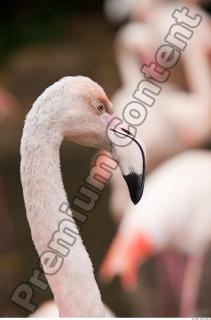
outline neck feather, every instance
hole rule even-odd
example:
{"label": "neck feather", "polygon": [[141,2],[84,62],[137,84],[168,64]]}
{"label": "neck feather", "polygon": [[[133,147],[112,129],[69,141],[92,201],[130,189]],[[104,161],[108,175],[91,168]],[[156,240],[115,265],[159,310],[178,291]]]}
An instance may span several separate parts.
{"label": "neck feather", "polygon": [[[60,167],[59,149],[63,138],[58,134],[46,132],[42,129],[40,132],[36,129],[32,130],[26,122],[23,134],[21,146],[21,176],[24,198],[28,221],[30,225],[33,241],[40,257],[48,249],[49,242],[54,234],[58,229],[61,221],[68,217],[66,214],[60,212],[61,203],[68,203],[63,184]],[[75,244],[70,247],[68,255],[64,257],[63,264],[59,271],[52,275],[47,275],[48,281],[53,292],[56,303],[59,309],[60,316],[66,317],[71,316],[77,317],[90,316],[104,316],[104,308],[101,299],[99,290],[94,277],[91,261],[79,235],[77,235]],[[71,218],[68,219],[73,223]]]}

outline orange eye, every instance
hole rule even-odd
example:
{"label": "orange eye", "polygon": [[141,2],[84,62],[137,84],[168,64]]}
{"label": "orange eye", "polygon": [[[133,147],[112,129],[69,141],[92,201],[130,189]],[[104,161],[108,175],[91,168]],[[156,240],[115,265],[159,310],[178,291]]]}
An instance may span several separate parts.
{"label": "orange eye", "polygon": [[105,107],[103,103],[101,103],[97,106],[97,110],[99,113],[103,113],[105,111]]}

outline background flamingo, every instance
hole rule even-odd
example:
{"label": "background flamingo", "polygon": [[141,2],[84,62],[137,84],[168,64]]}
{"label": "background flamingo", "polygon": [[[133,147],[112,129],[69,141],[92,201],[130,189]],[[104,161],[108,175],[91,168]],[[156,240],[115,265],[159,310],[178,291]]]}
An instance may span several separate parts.
{"label": "background flamingo", "polygon": [[170,160],[163,164],[147,177],[145,191],[141,203],[136,206],[129,209],[123,219],[113,242],[106,257],[101,270],[101,275],[109,280],[115,275],[120,275],[123,286],[131,288],[136,284],[137,273],[139,264],[142,263],[152,255],[167,249],[171,248],[188,256],[188,260],[185,264],[186,270],[179,276],[184,285],[180,286],[176,277],[175,269],[170,260],[166,259],[167,272],[180,304],[180,314],[184,316],[190,316],[195,314],[195,307],[203,258],[211,242],[210,229],[211,220],[210,205],[210,185],[208,177],[211,177],[211,169],[210,165],[211,155],[209,151],[189,151],[178,156]]}
{"label": "background flamingo", "polygon": [[[170,80],[162,86],[163,90],[159,97],[157,97],[155,105],[149,111],[148,117],[144,124],[138,128],[138,133],[145,144],[147,155],[147,168],[149,172],[153,169],[160,163],[166,159],[184,150],[207,145],[210,140],[211,134],[209,122],[211,111],[211,96],[209,88],[211,84],[210,61],[211,48],[209,39],[211,35],[210,18],[200,8],[195,6],[188,1],[191,12],[195,12],[200,13],[203,17],[203,21],[201,25],[195,33],[192,39],[188,44],[187,48],[182,54],[182,64],[172,71]],[[116,48],[117,62],[123,85],[112,98],[116,113],[121,117],[124,106],[132,99],[131,96],[141,78],[139,69],[144,63],[153,61],[156,50],[163,41],[166,32],[172,24],[171,14],[176,6],[174,2],[170,3],[162,0],[158,5],[154,5],[153,1],[146,2],[148,7],[144,9],[137,0],[133,9],[134,3],[129,4],[136,14],[145,17],[143,22],[137,21],[129,23],[119,31],[116,41]],[[125,186],[118,182],[118,171],[114,176],[112,183],[111,201],[110,204],[112,213],[116,221],[119,221],[128,202]],[[181,66],[185,75],[186,83],[181,83],[181,79],[177,77],[181,72]],[[198,124],[203,122],[203,127]],[[119,201],[120,197],[125,200]]]}

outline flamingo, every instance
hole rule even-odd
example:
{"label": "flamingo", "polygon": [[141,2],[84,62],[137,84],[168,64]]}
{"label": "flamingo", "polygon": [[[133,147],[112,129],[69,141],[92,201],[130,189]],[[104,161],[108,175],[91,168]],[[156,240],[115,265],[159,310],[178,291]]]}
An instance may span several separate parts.
{"label": "flamingo", "polygon": [[[209,40],[211,36],[210,19],[205,12],[192,3],[186,2],[177,2],[184,5],[187,4],[191,11],[199,13],[203,16],[203,21],[194,34],[186,49],[182,54],[182,64],[185,72],[187,83],[186,85],[189,91],[185,91],[175,85],[175,79],[163,85],[163,91],[157,99],[154,106],[148,110],[148,116],[146,120],[142,125],[138,127],[138,134],[144,143],[148,155],[147,164],[148,173],[158,166],[162,161],[188,149],[197,148],[205,145],[210,142],[211,132],[209,121],[211,114],[211,94],[209,89],[211,84],[210,61],[211,46]],[[166,1],[160,1],[156,6],[153,0],[151,0],[144,5],[150,6],[151,10],[144,10],[145,23],[141,23],[138,19],[128,24],[120,30],[117,36],[115,45],[117,60],[119,71],[123,85],[112,97],[112,102],[115,107],[115,111],[120,117],[124,107],[132,98],[131,96],[140,80],[140,65],[146,62],[147,59],[153,61],[152,52],[156,51],[155,47],[163,40],[173,22],[171,15],[175,7],[174,2],[167,4]],[[129,202],[126,186],[122,184],[120,174],[117,169],[112,180],[111,186],[112,190],[110,203],[111,211],[115,221],[119,222]],[[133,0],[130,4],[131,8],[133,7]],[[138,12],[137,6],[133,11]],[[139,1],[135,1],[136,4],[140,5]],[[139,11],[143,9],[141,5]],[[198,123],[203,123],[202,127]],[[121,197],[122,201],[118,201]]]}
{"label": "flamingo", "polygon": [[[187,79],[187,85],[189,92],[182,91],[168,83],[163,86],[163,91],[159,96],[147,119],[138,129],[146,148],[148,155],[148,170],[151,170],[164,160],[173,155],[188,148],[194,148],[206,144],[209,140],[211,133],[208,121],[211,111],[211,96],[209,88],[211,83],[210,68],[210,59],[211,47],[209,39],[211,35],[210,20],[206,14],[194,5],[190,6],[192,12],[200,13],[203,17],[203,21],[194,34],[186,49],[182,54],[182,59]],[[122,114],[122,109],[129,101],[140,80],[140,65],[144,63],[137,59],[137,55],[147,55],[145,53],[153,50],[157,43],[161,44],[173,22],[171,15],[175,6],[171,4],[167,5],[161,1],[162,5],[158,6],[148,12],[150,28],[143,27],[141,23],[131,23],[122,29],[116,38],[117,58],[121,77],[123,82],[123,86],[114,96],[112,100],[118,114]],[[204,123],[203,127],[198,126],[199,121]],[[156,33],[151,30],[156,28],[160,31]],[[161,145],[157,140],[166,142]],[[152,53],[151,53],[150,57],[153,62]],[[160,40],[157,40],[155,45],[155,38]]]}
{"label": "flamingo", "polygon": [[[26,118],[21,143],[21,179],[27,216],[31,230],[32,238],[39,255],[50,286],[54,295],[54,299],[59,311],[59,315],[63,317],[72,316],[76,317],[89,316],[105,316],[106,313],[94,275],[91,261],[79,235],[71,210],[65,216],[58,212],[62,203],[68,203],[63,184],[60,169],[59,148],[64,138],[85,146],[100,148],[104,148],[112,152],[114,158],[118,163],[127,182],[131,197],[136,204],[143,193],[139,186],[143,184],[144,168],[143,150],[141,146],[123,126],[113,128],[111,124],[111,105],[103,89],[96,83],[85,77],[79,76],[77,77],[66,77],[55,83],[44,91],[34,104]],[[48,245],[51,238],[61,224],[69,216],[71,224],[71,230],[67,227],[66,231],[77,237],[76,241],[71,247],[68,254],[62,261],[62,266],[60,265],[61,257],[54,252],[49,250]],[[123,136],[131,142],[128,146],[123,148],[112,143],[108,136],[108,131],[115,132],[119,136]],[[59,269],[54,270],[59,263]]]}
{"label": "flamingo", "polygon": [[[182,288],[178,288],[178,283],[174,283],[174,288],[177,292],[177,296],[180,300],[180,316],[189,316],[194,314],[198,288],[202,265],[204,255],[210,244],[211,238],[210,230],[211,222],[211,214],[210,209],[211,205],[210,190],[211,168],[210,163],[211,159],[211,155],[210,151],[196,150],[193,151],[187,151],[167,161],[161,165],[150,174],[146,180],[145,191],[141,203],[134,207],[128,209],[120,224],[118,231],[110,247],[102,265],[100,273],[104,279],[112,279],[115,275],[119,275],[124,288],[128,289],[132,289],[136,286],[137,282],[136,278],[139,264],[141,264],[154,254],[162,252],[171,248],[188,257],[182,282]],[[174,280],[176,275],[170,266],[167,270],[170,274],[169,277]]]}

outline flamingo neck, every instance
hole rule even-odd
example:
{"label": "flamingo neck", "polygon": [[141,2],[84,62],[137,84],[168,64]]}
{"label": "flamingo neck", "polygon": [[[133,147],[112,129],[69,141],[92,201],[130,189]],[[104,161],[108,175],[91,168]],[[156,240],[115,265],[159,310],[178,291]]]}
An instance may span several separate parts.
{"label": "flamingo neck", "polygon": [[[21,177],[25,204],[28,221],[31,229],[32,237],[36,248],[40,257],[47,251],[49,251],[49,243],[54,235],[59,229],[60,224],[65,218],[67,223],[71,220],[71,231],[64,229],[69,232],[75,231],[75,243],[69,247],[69,253],[63,259],[63,263],[60,269],[52,275],[46,275],[50,286],[53,292],[55,300],[61,317],[100,317],[105,315],[105,313],[98,287],[94,277],[91,261],[79,235],[70,210],[68,214],[63,213],[59,210],[62,203],[68,203],[63,184],[60,167],[59,149],[62,142],[62,138],[59,133],[35,129],[32,130],[26,120],[21,146]],[[73,238],[73,233],[68,239],[70,243]],[[59,238],[63,239],[61,233]],[[67,239],[67,233],[64,239]]]}

